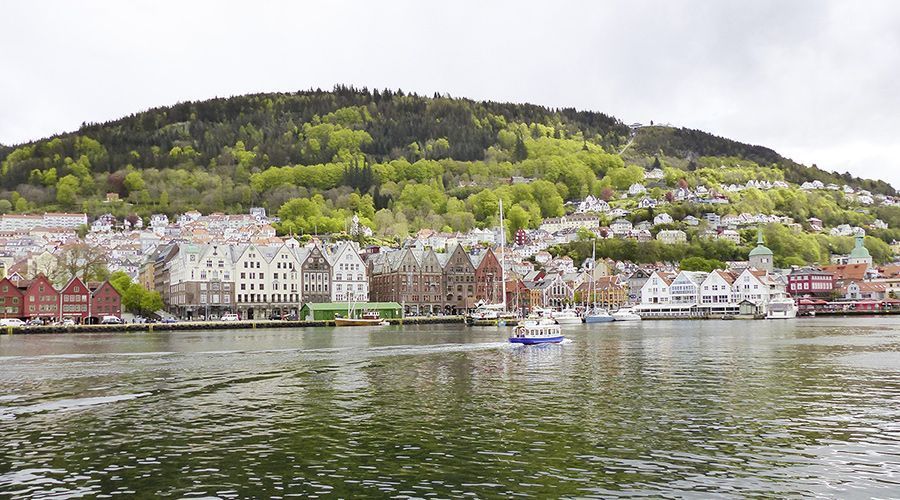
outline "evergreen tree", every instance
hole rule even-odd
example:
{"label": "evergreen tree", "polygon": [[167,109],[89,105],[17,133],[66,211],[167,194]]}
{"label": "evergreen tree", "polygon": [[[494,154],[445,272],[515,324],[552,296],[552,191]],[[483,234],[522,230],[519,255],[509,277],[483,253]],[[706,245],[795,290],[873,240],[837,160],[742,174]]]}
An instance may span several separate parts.
{"label": "evergreen tree", "polygon": [[513,159],[516,161],[522,161],[528,158],[528,153],[524,141],[520,135],[517,139],[513,153]]}

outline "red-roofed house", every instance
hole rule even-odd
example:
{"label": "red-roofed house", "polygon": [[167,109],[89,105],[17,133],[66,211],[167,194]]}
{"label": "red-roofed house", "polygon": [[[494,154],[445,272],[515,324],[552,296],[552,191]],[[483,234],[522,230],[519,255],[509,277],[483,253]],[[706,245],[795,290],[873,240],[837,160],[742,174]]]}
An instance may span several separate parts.
{"label": "red-roofed house", "polygon": [[827,272],[834,275],[835,286],[847,285],[850,281],[860,281],[864,280],[868,266],[867,264],[848,264],[844,265],[837,265],[823,266],[822,271]]}
{"label": "red-roofed house", "polygon": [[121,297],[117,290],[113,287],[109,281],[105,281],[96,288],[93,293],[91,303],[91,311],[90,316],[96,318],[98,322],[105,316],[110,316],[121,317]]}
{"label": "red-roofed house", "polygon": [[852,281],[843,290],[845,299],[850,300],[871,300],[878,301],[886,298],[889,285],[885,283],[880,282]]}
{"label": "red-roofed house", "polygon": [[64,286],[60,293],[60,319],[72,318],[77,324],[84,323],[89,316],[90,308],[90,292],[88,288],[80,278],[76,277],[70,280],[68,284]]}
{"label": "red-roofed house", "polygon": [[58,318],[59,308],[59,294],[55,289],[49,279],[44,274],[39,274],[36,278],[32,280],[25,291],[24,296],[25,301],[24,316],[30,318],[54,319]]}
{"label": "red-roofed house", "polygon": [[0,282],[0,317],[7,318],[20,318],[24,316],[23,311],[24,295],[20,289],[12,282],[7,278],[3,278]]}
{"label": "red-roofed house", "polygon": [[477,300],[482,300],[488,303],[498,303],[503,300],[502,293],[502,284],[503,275],[499,260],[490,248],[487,251],[473,259],[473,263],[477,260],[475,271],[476,292],[475,296]]}

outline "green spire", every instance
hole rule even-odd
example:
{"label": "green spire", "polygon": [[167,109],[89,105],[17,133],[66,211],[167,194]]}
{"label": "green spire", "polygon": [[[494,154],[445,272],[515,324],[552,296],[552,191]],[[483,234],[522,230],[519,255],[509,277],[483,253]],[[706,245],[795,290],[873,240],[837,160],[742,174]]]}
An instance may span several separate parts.
{"label": "green spire", "polygon": [[751,250],[749,257],[762,256],[772,256],[773,252],[768,248],[764,244],[762,230],[759,226],[758,232],[757,246]]}

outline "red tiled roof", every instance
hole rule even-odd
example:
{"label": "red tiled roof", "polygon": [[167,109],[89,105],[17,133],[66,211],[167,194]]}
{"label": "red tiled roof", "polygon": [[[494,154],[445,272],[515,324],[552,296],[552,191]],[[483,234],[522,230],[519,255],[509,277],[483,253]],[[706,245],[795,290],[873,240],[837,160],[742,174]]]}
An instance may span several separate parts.
{"label": "red tiled roof", "polygon": [[731,286],[738,277],[734,273],[727,271],[719,270],[714,271]]}
{"label": "red tiled roof", "polygon": [[823,266],[822,270],[833,274],[836,280],[846,280],[861,281],[864,279],[866,271],[868,267],[867,264],[849,264],[845,265],[839,265]]}
{"label": "red tiled roof", "polygon": [[891,264],[883,266],[880,270],[881,274],[886,277],[900,277],[900,264]]}

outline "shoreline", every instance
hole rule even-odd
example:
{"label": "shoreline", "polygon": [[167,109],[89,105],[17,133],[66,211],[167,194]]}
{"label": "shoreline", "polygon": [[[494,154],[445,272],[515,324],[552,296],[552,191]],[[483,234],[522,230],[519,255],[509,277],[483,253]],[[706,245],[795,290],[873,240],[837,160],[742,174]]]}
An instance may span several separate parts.
{"label": "shoreline", "polygon": [[[114,324],[78,325],[66,326],[58,325],[15,327],[0,327],[0,332],[10,335],[35,334],[97,333],[119,333],[142,332],[215,330],[246,329],[283,328],[336,327],[334,320],[308,320],[286,321],[264,320],[254,321],[250,320],[229,322],[215,321],[164,323],[136,323]],[[392,325],[444,324],[463,323],[465,319],[461,316],[438,316],[436,317],[415,317],[399,319],[385,319]]]}
{"label": "shoreline", "polygon": [[[66,326],[58,325],[15,327],[0,327],[0,334],[14,335],[33,334],[103,333],[155,332],[162,331],[188,331],[241,329],[248,330],[270,328],[289,328],[336,327],[334,320],[308,320],[288,321],[258,320],[260,321],[152,323],[132,323],[116,325],[82,325]],[[395,318],[386,320],[392,325],[449,324],[466,324],[464,316],[430,316],[428,317]],[[799,316],[792,318],[801,320],[818,317],[872,317],[900,315],[900,310],[875,312],[865,311],[818,312],[814,316]],[[710,320],[753,320],[765,318],[736,317],[724,318],[720,316],[708,317],[669,317],[662,316],[642,318],[645,321]],[[477,322],[473,326],[497,326],[495,320],[483,323]],[[506,326],[514,326],[513,322]]]}

